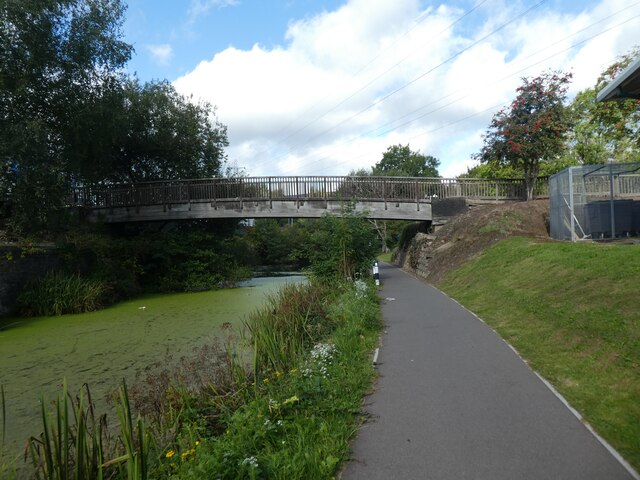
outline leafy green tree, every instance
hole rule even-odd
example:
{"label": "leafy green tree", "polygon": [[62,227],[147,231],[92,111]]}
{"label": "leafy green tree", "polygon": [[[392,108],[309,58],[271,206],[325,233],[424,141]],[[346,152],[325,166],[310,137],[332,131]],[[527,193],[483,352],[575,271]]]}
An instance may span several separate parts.
{"label": "leafy green tree", "polygon": [[296,246],[290,244],[290,237],[287,232],[292,228],[287,225],[283,226],[275,219],[257,219],[249,234],[249,239],[253,245],[262,265],[284,265],[292,262],[292,252]]}
{"label": "leafy green tree", "polygon": [[[466,172],[458,176],[460,178],[475,178],[498,179],[515,179],[522,178],[522,172],[513,166],[509,165],[498,164],[494,162],[488,163],[481,163],[473,167],[468,168]],[[540,164],[539,176],[550,176],[570,166],[578,164],[565,154],[562,155],[551,160]]]}
{"label": "leafy green tree", "polygon": [[[373,167],[371,172],[362,169],[351,173],[349,175],[362,176],[372,175],[377,176],[397,176],[420,177],[439,177],[438,167],[441,161],[431,155],[425,155],[418,151],[412,151],[409,145],[404,146],[399,144],[388,147],[387,151],[383,153],[382,159]],[[370,220],[379,238],[382,252],[387,252],[396,245],[399,233],[407,222],[398,221]]]}
{"label": "leafy green tree", "polygon": [[14,214],[23,227],[45,226],[50,212],[59,208],[71,176],[66,164],[68,151],[63,140],[65,130],[87,98],[92,96],[105,85],[117,81],[121,74],[121,69],[130,57],[133,48],[121,40],[121,29],[125,7],[121,0],[3,0],[0,9],[0,194],[13,197]]}
{"label": "leafy green tree", "polygon": [[178,93],[172,85],[165,81],[140,84],[136,78],[126,78],[123,69],[134,49],[120,39],[125,7],[121,0],[4,0],[0,6],[0,214],[10,215],[15,228],[26,233],[52,228],[52,220],[63,220],[65,198],[71,185],[219,176],[224,158],[224,148],[228,145],[226,127],[217,121],[214,108],[207,103],[195,103]]}
{"label": "leafy green tree", "polygon": [[316,221],[306,246],[306,253],[310,261],[310,269],[315,276],[326,279],[353,279],[360,275],[365,275],[371,267],[378,249],[376,234],[365,217],[355,212],[352,206],[346,205],[339,216],[326,215]]}
{"label": "leafy green tree", "polygon": [[123,139],[118,143],[119,149],[116,159],[115,171],[116,179],[126,179],[132,181],[184,178],[197,178],[218,176],[225,158],[224,149],[228,144],[226,127],[217,121],[214,108],[207,103],[194,104],[176,91],[174,87],[168,82],[147,83],[141,87],[138,82],[130,81],[125,92],[128,108],[126,112],[127,130]]}
{"label": "leafy green tree", "polygon": [[570,106],[571,112],[575,125],[568,137],[568,157],[577,164],[597,164],[605,162],[608,158],[613,158],[618,161],[629,161],[636,160],[640,154],[640,111],[637,100],[630,99],[607,102],[596,102],[597,92],[601,90],[627,67],[634,60],[640,55],[640,49],[636,48],[618,59],[604,71],[599,76],[594,87],[579,92]]}
{"label": "leafy green tree", "polygon": [[418,151],[412,151],[409,145],[394,145],[389,147],[382,157],[380,161],[374,165],[372,173],[375,176],[398,176],[421,177],[438,177],[438,167],[440,163],[435,157],[423,154]]}
{"label": "leafy green tree", "polygon": [[[380,250],[385,254],[397,246],[397,242],[401,232],[408,221],[400,220],[384,220],[370,219],[368,220],[373,227],[379,238],[380,244]],[[372,170],[363,169],[351,170],[348,176],[365,177],[374,175],[373,174]]]}
{"label": "leafy green tree", "polygon": [[[213,177],[219,175],[225,157],[224,149],[228,144],[226,127],[217,121],[214,108],[206,103],[194,104],[178,93],[168,81],[146,83],[142,86],[135,78],[122,82],[119,91],[105,91],[105,95],[98,99],[92,99],[93,104],[78,117],[82,120],[65,130],[70,133],[69,143],[73,161],[73,170],[83,181],[91,183],[103,181],[120,182],[135,182],[164,179]],[[87,143],[87,138],[96,139]]]}
{"label": "leafy green tree", "polygon": [[535,181],[540,173],[541,164],[553,161],[563,152],[565,135],[570,126],[570,118],[564,103],[571,74],[559,72],[547,72],[535,78],[523,78],[523,83],[517,90],[517,96],[508,108],[504,108],[495,114],[484,138],[484,145],[476,158],[482,162],[511,166],[524,176],[528,200],[532,199]]}

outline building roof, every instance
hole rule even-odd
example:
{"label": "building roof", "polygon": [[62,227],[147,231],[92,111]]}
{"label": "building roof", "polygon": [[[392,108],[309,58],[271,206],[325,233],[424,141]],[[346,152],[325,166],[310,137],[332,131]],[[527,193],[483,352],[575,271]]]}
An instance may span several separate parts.
{"label": "building roof", "polygon": [[600,102],[622,99],[640,99],[640,57],[638,57],[612,81],[603,88],[597,95],[597,101]]}

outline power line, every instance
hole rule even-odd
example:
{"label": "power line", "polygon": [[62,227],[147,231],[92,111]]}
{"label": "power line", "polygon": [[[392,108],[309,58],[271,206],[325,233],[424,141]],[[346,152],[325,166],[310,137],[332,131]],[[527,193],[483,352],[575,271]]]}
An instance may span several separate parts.
{"label": "power line", "polygon": [[[517,71],[490,82],[485,83],[482,88],[505,80],[528,70],[532,67],[540,64],[560,54],[573,49],[589,41],[639,17],[639,14],[587,38],[575,43],[568,47],[532,64],[526,66]],[[376,136],[381,136],[385,134],[414,122],[444,108],[467,98],[471,95],[467,94],[455,100],[403,123],[395,126],[390,130],[388,130]],[[399,119],[396,120],[366,133],[373,133],[394,123]],[[551,47],[546,48],[524,58],[529,58],[538,54]],[[440,101],[452,96],[457,92],[454,92],[441,98]],[[550,46],[554,46],[570,37],[566,37]],[[399,118],[403,118],[422,109],[421,108]],[[432,105],[438,102],[433,102],[427,105]]]}
{"label": "power line", "polygon": [[[277,141],[275,145],[281,144],[290,138],[301,132],[328,115],[381,78],[399,66],[418,51],[433,43],[434,41],[485,3],[488,0],[483,0],[476,5],[435,35],[430,40],[396,63],[352,93],[328,110],[289,134]],[[412,31],[429,18],[429,12],[425,12],[415,23],[415,24],[358,70],[352,77],[356,77],[385,53],[398,43]],[[329,98],[329,94],[306,110],[308,111]],[[286,129],[288,127],[284,127],[278,134]],[[262,153],[267,153],[268,149],[261,152]],[[287,125],[293,125],[293,121]]]}
{"label": "power line", "polygon": [[[527,65],[527,66],[500,78],[484,84],[483,87],[502,81],[527,70],[566,51],[573,49],[578,46],[609,31],[637,18],[639,14],[598,33],[580,41],[535,63]],[[614,13],[602,18],[579,30],[578,30],[535,52],[519,59],[510,66],[522,63],[528,59],[534,57],[547,50],[579,34],[592,28],[596,25],[601,23],[635,6],[640,5],[640,1],[626,7]],[[454,95],[459,92],[453,92],[435,101],[431,102],[409,112],[383,125],[364,133],[363,135],[369,135],[374,133],[379,130],[389,127],[398,121]],[[411,120],[393,127],[393,129],[397,129],[436,111],[440,110],[443,107],[439,107]],[[459,98],[456,102],[461,100],[468,97],[468,94],[463,97]],[[448,106],[455,102],[450,102],[443,106]]]}
{"label": "power line", "polygon": [[[420,80],[472,48],[503,29],[507,26],[543,4],[548,0],[541,0],[482,37],[435,66],[424,72],[405,84],[382,97],[356,113],[348,117],[329,128],[324,130],[303,142],[296,144],[290,148],[294,148],[305,144],[309,144],[313,141],[323,136],[338,127],[354,119],[374,107],[382,103],[409,86]],[[276,158],[284,158],[285,154]]]}
{"label": "power line", "polygon": [[[567,48],[553,54],[514,73],[507,75],[496,81],[484,84],[483,87],[503,81],[527,70],[533,66],[537,65],[565,52],[585,43],[616,28],[640,17],[640,14],[628,19],[574,44]],[[433,133],[461,122],[496,108],[508,105],[511,102],[505,102],[484,110],[465,116],[460,119],[432,129],[424,131],[419,134],[412,137],[408,140],[414,140],[430,133]],[[470,95],[465,95],[414,119],[397,126],[390,130],[381,133],[375,136],[380,137],[390,132],[435,112],[467,98]],[[362,155],[352,158],[346,161],[333,164],[333,166],[343,165],[354,159],[360,158],[365,155]],[[332,156],[333,155],[326,155],[313,162],[317,163]],[[362,138],[372,131],[360,135],[356,138]],[[539,51],[532,55],[534,55],[541,52]],[[540,51],[548,49],[546,48]]]}
{"label": "power line", "polygon": [[[552,58],[565,52],[573,49],[591,40],[640,17],[640,13],[580,41],[543,59],[493,81],[485,83],[481,88],[506,80]],[[461,101],[469,97],[470,93],[431,110],[421,115],[380,133],[374,136],[380,137]],[[640,3],[640,1],[615,13],[597,21],[571,35],[565,37],[538,51],[519,60],[517,63],[521,63],[524,59],[533,57],[546,50],[592,27],[597,24],[614,16]],[[459,120],[454,121],[434,129],[428,130],[410,138],[411,140],[456,124],[497,107],[490,107],[489,109],[466,116]],[[377,131],[393,124],[397,121],[438,102],[436,101],[413,111],[398,118],[391,122],[359,135],[360,139],[369,136]],[[314,164],[326,159],[333,155],[327,155],[313,161]],[[354,159],[362,158],[359,156],[333,165],[335,166],[342,165]],[[440,99],[441,100],[452,96],[458,92],[454,92]],[[343,142],[344,146],[354,140],[350,140]],[[510,102],[498,104],[502,107]]]}

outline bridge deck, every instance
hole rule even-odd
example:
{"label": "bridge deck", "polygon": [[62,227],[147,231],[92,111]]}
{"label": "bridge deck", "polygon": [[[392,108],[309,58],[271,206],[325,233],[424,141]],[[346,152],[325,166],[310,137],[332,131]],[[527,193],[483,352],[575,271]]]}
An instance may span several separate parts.
{"label": "bridge deck", "polygon": [[[497,180],[397,177],[327,177],[249,177],[181,180],[79,187],[73,189],[70,204],[89,208],[94,219],[109,222],[116,222],[202,218],[318,217],[327,211],[337,213],[344,202],[355,201],[357,210],[365,212],[369,218],[388,219],[431,220],[431,199],[459,197],[496,201],[525,199],[525,186],[522,179],[501,179]],[[546,179],[540,179],[538,191],[545,195]]]}

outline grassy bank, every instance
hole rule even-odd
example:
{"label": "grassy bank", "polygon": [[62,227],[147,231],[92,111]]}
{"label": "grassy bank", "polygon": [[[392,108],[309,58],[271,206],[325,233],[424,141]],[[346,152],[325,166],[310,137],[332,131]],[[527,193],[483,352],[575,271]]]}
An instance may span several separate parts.
{"label": "grassy bank", "polygon": [[[196,449],[187,449],[187,461],[183,457],[186,451],[172,450],[165,454],[162,469],[173,474],[172,478],[190,479],[209,478],[232,479],[240,478],[313,479],[333,478],[341,462],[348,454],[348,442],[357,430],[362,398],[370,387],[374,374],[369,355],[377,344],[380,325],[378,302],[374,286],[358,282],[361,289],[345,285],[338,297],[325,288],[321,298],[308,300],[320,292],[310,290],[298,295],[291,291],[279,298],[277,304],[269,306],[250,319],[249,326],[255,341],[256,359],[254,383],[250,386],[250,399],[245,404],[222,418],[223,433],[215,435],[203,430],[203,439]],[[281,349],[265,338],[270,337],[280,343],[287,331],[287,349]],[[290,332],[298,332],[294,342]]]}
{"label": "grassy bank", "polygon": [[638,315],[638,286],[640,282],[640,249],[639,245],[579,244],[540,242],[523,238],[513,238],[501,242],[461,268],[447,275],[439,287],[476,313],[494,328],[528,360],[533,368],[550,381],[604,438],[608,440],[636,469],[640,469],[640,336],[640,319]]}

